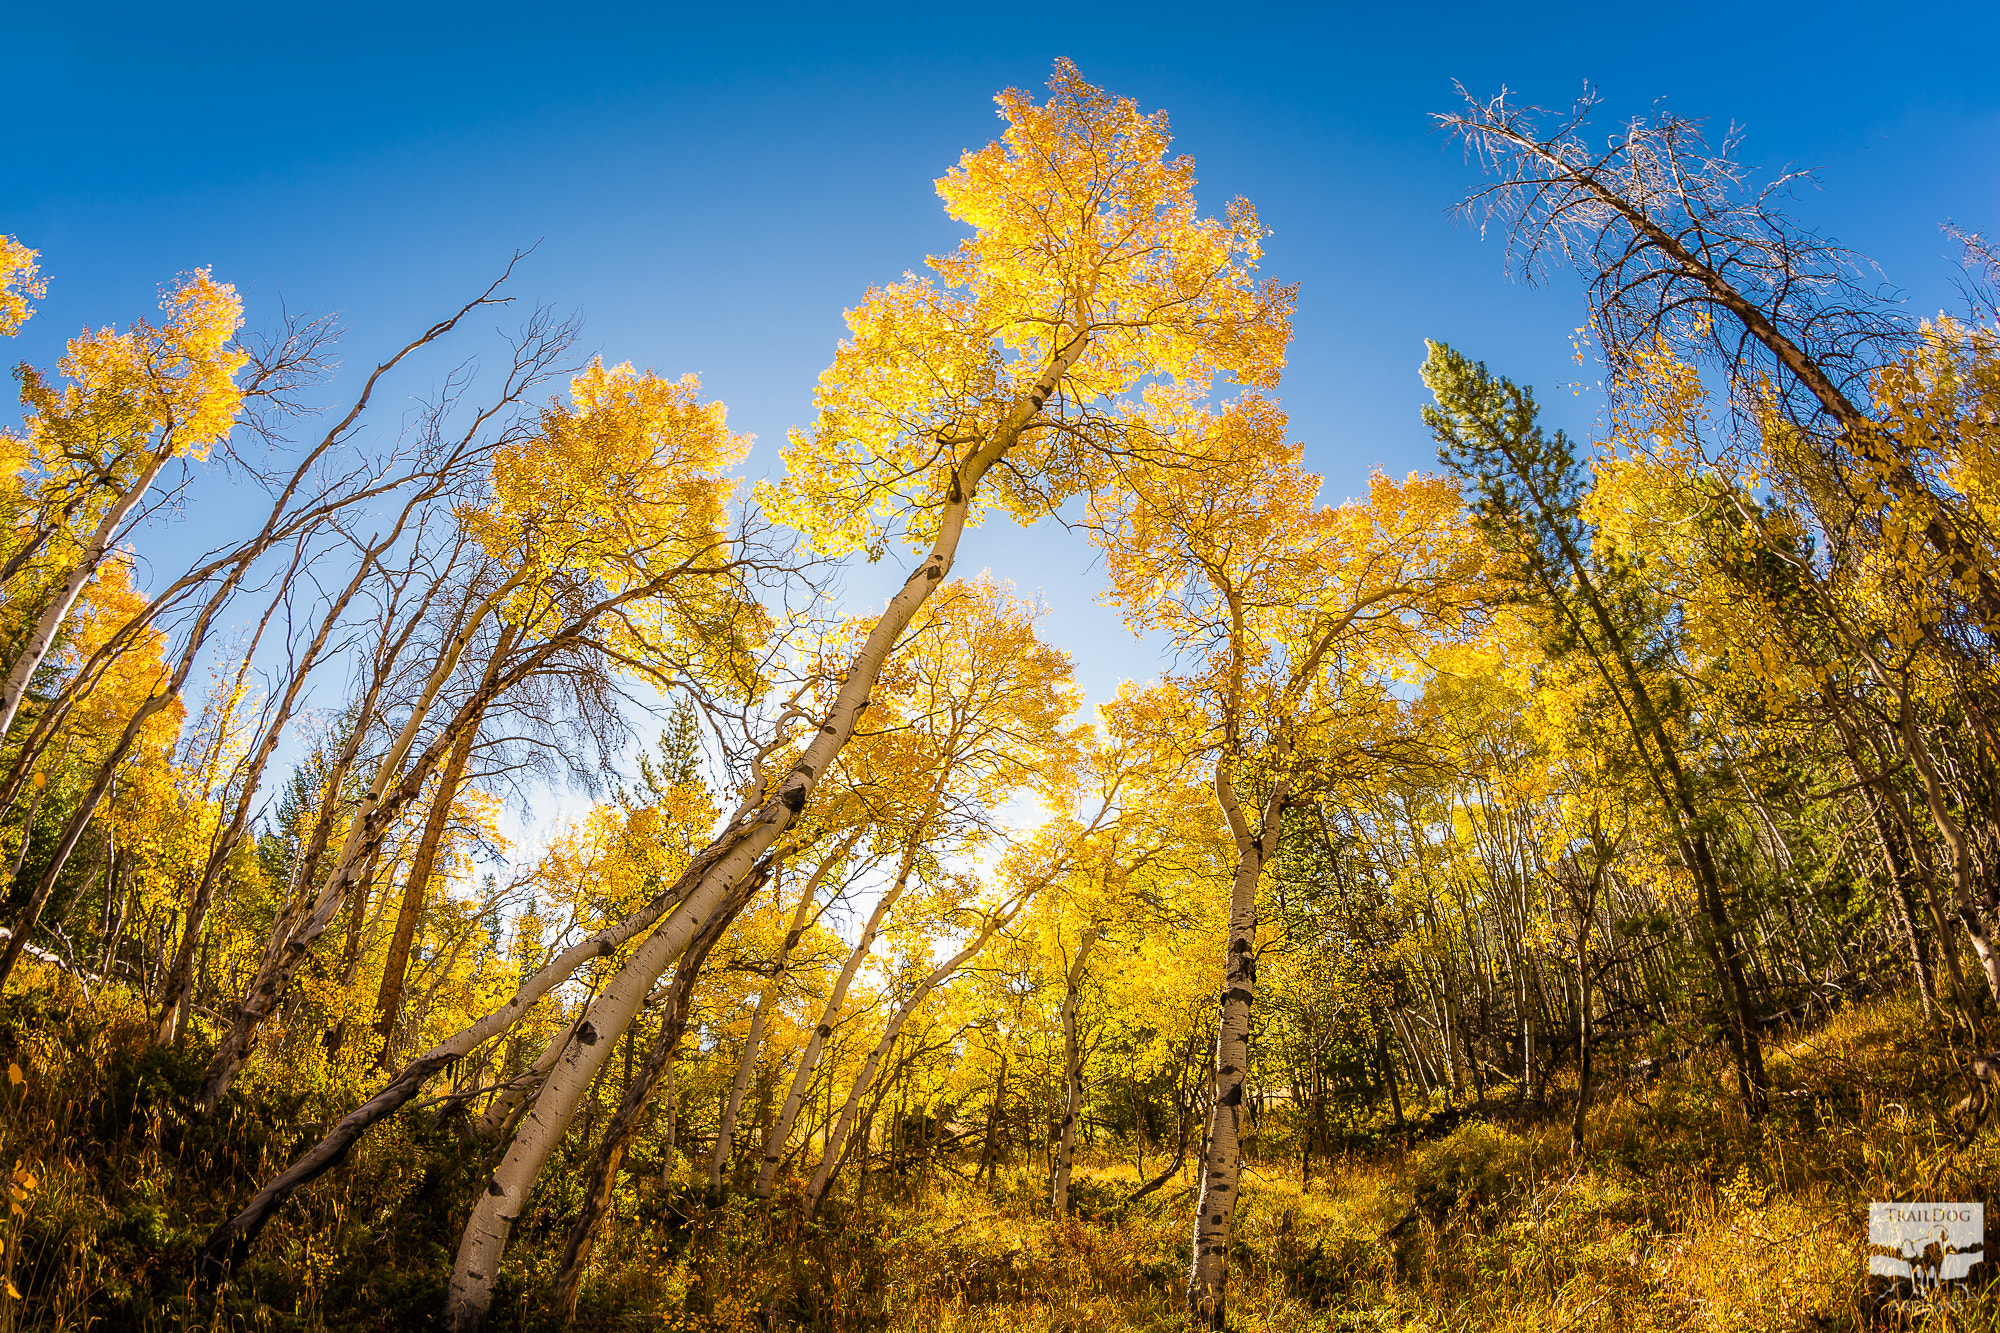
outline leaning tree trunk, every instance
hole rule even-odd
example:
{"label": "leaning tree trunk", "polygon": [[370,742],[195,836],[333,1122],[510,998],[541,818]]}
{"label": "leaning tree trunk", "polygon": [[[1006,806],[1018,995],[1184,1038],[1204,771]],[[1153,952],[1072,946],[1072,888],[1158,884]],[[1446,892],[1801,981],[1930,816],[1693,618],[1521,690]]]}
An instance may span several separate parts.
{"label": "leaning tree trunk", "polygon": [[[196,1099],[198,1105],[213,1110],[246,1058],[257,1027],[277,1009],[299,967],[337,914],[365,852],[385,835],[395,816],[420,798],[430,775],[445,762],[449,748],[463,727],[474,725],[495,699],[541,671],[556,654],[585,641],[594,625],[623,606],[662,594],[673,580],[671,575],[619,591],[585,610],[499,671],[488,671],[407,771],[402,770],[419,728],[478,625],[498,608],[526,575],[520,571],[491,592],[465,620],[428,679],[399,736],[377,768],[377,776],[354,815],[340,853],[311,911],[286,938],[273,937],[257,972],[209,1066]],[[511,635],[501,635],[502,648],[513,645]]]}
{"label": "leaning tree trunk", "polygon": [[473,1121],[471,1131],[476,1138],[489,1143],[498,1143],[511,1135],[518,1112],[531,1100],[584,1019],[585,1011],[580,1007],[572,1019],[553,1036],[542,1052],[523,1073],[500,1083],[495,1094],[477,1120]]}
{"label": "leaning tree trunk", "polygon": [[737,1119],[754,1074],[768,1013],[776,1001],[786,973],[789,957],[805,931],[820,884],[833,867],[848,854],[861,837],[858,829],[821,861],[807,881],[774,961],[772,971],[758,998],[728,1097],[722,1110],[709,1168],[708,1195],[710,1206],[719,1205],[725,1194],[725,1176],[729,1163]]}
{"label": "leaning tree trunk", "polygon": [[701,932],[682,957],[663,1012],[661,1030],[640,1070],[627,1084],[619,1106],[601,1137],[585,1187],[583,1207],[568,1231],[563,1257],[553,1286],[553,1302],[566,1324],[573,1321],[583,1272],[597,1227],[607,1209],[618,1170],[654,1088],[676,1059],[685,1032],[695,984],[710,951],[756,887],[756,880],[747,880],[733,897],[733,905]]}
{"label": "leaning tree trunk", "polygon": [[[767,854],[804,808],[816,783],[854,733],[885,662],[914,615],[949,573],[982,476],[1013,447],[1088,345],[1082,334],[1064,345],[991,437],[955,470],[930,551],[885,609],[858,651],[819,729],[774,791],[763,786],[698,857],[680,883],[638,915],[572,948],[519,989],[509,1003],[412,1062],[377,1097],[341,1121],[330,1134],[260,1193],[244,1211],[212,1235],[198,1260],[201,1288],[208,1291],[232,1272],[277,1206],[294,1190],[333,1166],[368,1128],[418,1094],[428,1078],[511,1025],[541,995],[572,973],[588,957],[603,956],[642,931],[676,900],[686,909],[637,948],[606,990],[621,993],[628,972],[656,978],[693,935],[695,918],[706,919],[759,858]],[[447,1298],[447,1320],[456,1333],[470,1333],[484,1323],[506,1236],[555,1140],[547,1132],[517,1137],[469,1220]],[[554,1118],[567,1119],[554,1102],[568,1099],[572,1113],[579,1088],[614,1043],[606,1039],[595,1061],[577,1053],[590,1051],[581,1041],[569,1043],[545,1090]]]}
{"label": "leaning tree trunk", "polygon": [[[1951,858],[1951,883],[1959,917],[1982,968],[1992,996],[2000,1001],[2000,947],[1996,947],[1985,915],[1976,897],[1972,847],[1962,825],[1950,813],[1939,773],[1927,746],[1920,741],[1907,691],[1899,691],[1900,728],[1905,750],[1917,771],[1932,819],[1944,839]],[[1975,1010],[1971,1016],[1976,1041],[1984,1045],[1984,1030]]]}
{"label": "leaning tree trunk", "polygon": [[1249,1022],[1255,986],[1256,893],[1264,866],[1276,850],[1286,786],[1282,780],[1275,783],[1263,810],[1261,827],[1253,832],[1240,808],[1224,763],[1217,763],[1215,790],[1236,842],[1239,858],[1232,886],[1223,993],[1220,1002],[1207,1139],[1202,1161],[1187,1299],[1189,1312],[1200,1327],[1223,1329],[1230,1229],[1238,1196],[1244,1091],[1248,1060]]}
{"label": "leaning tree trunk", "polygon": [[[1000,428],[957,469],[938,517],[937,534],[926,557],[890,601],[850,665],[834,701],[802,755],[775,790],[734,819],[712,847],[712,865],[688,894],[687,915],[705,919],[758,858],[767,853],[802,811],[816,783],[854,733],[887,658],[915,614],[949,573],[981,478],[1011,449],[1086,347],[1087,340],[1079,335],[1059,350],[1032,389],[1017,402]],[[512,1225],[591,1072],[608,1053],[610,1041],[591,1059],[588,1047],[574,1044],[552,1075],[537,1109],[547,1103],[551,1112],[536,1132],[519,1134],[488,1189],[479,1196],[464,1234],[447,1297],[447,1323],[452,1333],[476,1333],[489,1312],[499,1261]],[[671,922],[638,948],[609,984],[601,1001],[607,1022],[620,1017],[628,1023],[637,997],[627,978],[638,978],[640,991],[667,966],[692,935],[692,926],[676,927]]]}
{"label": "leaning tree trunk", "polygon": [[846,998],[847,992],[863,960],[868,956],[885,916],[904,892],[918,848],[919,837],[913,834],[892,887],[881,895],[825,1001],[820,1018],[799,1057],[788,1092],[776,1120],[764,1139],[759,1173],[754,1192],[759,1200],[770,1200],[787,1141],[823,1049]]}
{"label": "leaning tree trunk", "polygon": [[1857,790],[1887,872],[1889,900],[1909,954],[1927,1019],[1940,1009],[1928,942],[1920,930],[1911,887],[1917,882],[1897,832],[1891,828],[1870,776],[1863,770],[1853,730],[1843,712],[1834,707],[1830,692],[1827,699]]}
{"label": "leaning tree trunk", "polygon": [[888,1022],[884,1035],[865,1061],[851,1088],[838,1120],[808,1186],[805,1197],[805,1215],[814,1216],[844,1154],[845,1145],[866,1090],[903,1029],[926,997],[982,949],[993,934],[1011,921],[1021,905],[1017,904],[989,921],[979,934],[955,955],[932,970],[909,995]]}
{"label": "leaning tree trunk", "polygon": [[[152,1043],[159,1047],[179,1040],[193,994],[195,953],[204,930],[206,916],[225,867],[244,830],[264,763],[273,748],[304,678],[295,674],[293,684],[276,713],[266,721],[258,743],[225,783],[224,792],[233,784],[238,792],[232,819],[213,841],[188,906],[180,949],[167,978],[160,1019]],[[301,543],[276,595],[268,605],[238,662],[230,696],[232,703],[241,696],[247,674],[273,614],[284,599],[305,547]],[[228,715],[220,715],[202,783],[212,785],[214,760],[227,733]],[[332,617],[323,624],[314,648],[323,645]]]}
{"label": "leaning tree trunk", "polygon": [[[631,916],[567,948],[539,970],[524,979],[507,1002],[405,1065],[375,1096],[337,1123],[331,1131],[258,1192],[246,1207],[211,1234],[196,1260],[197,1290],[205,1296],[230,1278],[276,1210],[297,1190],[336,1166],[366,1131],[414,1099],[431,1077],[456,1065],[485,1042],[505,1032],[529,1012],[540,999],[590,961],[607,956],[681,905],[715,865],[747,840],[740,831],[705,850],[680,880]],[[551,1070],[583,1021],[580,1017],[554,1045],[545,1069]]]}

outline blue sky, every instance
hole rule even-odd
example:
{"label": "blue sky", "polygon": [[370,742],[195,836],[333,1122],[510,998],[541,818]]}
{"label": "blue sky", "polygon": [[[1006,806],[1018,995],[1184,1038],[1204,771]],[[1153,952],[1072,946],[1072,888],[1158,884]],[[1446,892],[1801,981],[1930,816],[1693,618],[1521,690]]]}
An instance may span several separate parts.
{"label": "blue sky", "polygon": [[[676,375],[692,369],[761,443],[750,470],[768,469],[787,426],[807,419],[813,378],[831,355],[844,305],[956,240],[930,184],[961,152],[995,135],[994,90],[1042,85],[1060,55],[1097,83],[1170,113],[1179,150],[1195,156],[1206,206],[1247,195],[1271,230],[1266,273],[1301,285],[1297,338],[1281,396],[1333,498],[1358,493],[1373,465],[1401,472],[1434,460],[1417,416],[1422,339],[1441,338],[1538,387],[1559,422],[1587,432],[1597,407],[1568,351],[1581,300],[1566,274],[1540,289],[1505,280],[1502,248],[1448,214],[1476,173],[1430,129],[1427,114],[1453,105],[1452,81],[1563,105],[1590,79],[1604,91],[1604,127],[1663,98],[1677,111],[1747,124],[1750,161],[1821,167],[1824,189],[1799,200],[1799,216],[1878,260],[1919,311],[1952,304],[1954,270],[1939,222],[2000,230],[2000,8],[1990,3],[1891,8],[1834,3],[1662,9],[1656,6],[1216,6],[858,7],[125,5],[8,7],[0,227],[41,250],[51,292],[13,354],[47,365],[77,328],[148,314],[158,283],[201,264],[240,287],[255,325],[277,306],[342,311],[349,364],[364,364],[482,287],[515,248],[540,243],[514,287],[520,299],[582,314],[586,347]],[[1001,525],[969,541],[961,568],[989,567],[1050,600],[1049,637],[1072,648],[1093,698],[1154,664],[1091,599],[1098,581],[1079,542]]]}

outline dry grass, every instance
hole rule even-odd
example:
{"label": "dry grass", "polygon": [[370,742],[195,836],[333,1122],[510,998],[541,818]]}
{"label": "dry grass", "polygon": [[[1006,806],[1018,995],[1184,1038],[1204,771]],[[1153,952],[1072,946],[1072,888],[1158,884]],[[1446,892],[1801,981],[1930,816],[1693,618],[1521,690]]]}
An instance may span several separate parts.
{"label": "dry grass", "polygon": [[[1933,1197],[1990,1201],[2000,1130],[1950,1157],[1944,1109],[1957,1093],[1947,1062],[1904,1004],[1891,999],[1845,1012],[1823,1029],[1770,1050],[1780,1107],[1754,1135],[1742,1127],[1719,1066],[1696,1061],[1639,1096],[1619,1091],[1592,1109],[1584,1152],[1572,1157],[1565,1115],[1475,1120],[1434,1141],[1335,1160],[1302,1192],[1294,1160],[1252,1163],[1236,1232],[1229,1289],[1231,1326],[1248,1333],[1324,1330],[1823,1330],[1911,1326],[1877,1312],[1864,1273],[1866,1203],[1874,1199]],[[481,1164],[448,1127],[406,1114],[288,1207],[220,1308],[203,1313],[186,1298],[191,1257],[209,1229],[353,1095],[356,1071],[275,1060],[212,1121],[186,1111],[198,1058],[145,1053],[143,1016],[43,991],[0,1003],[0,1060],[22,1069],[22,1083],[5,1083],[0,1165],[13,1166],[17,1211],[0,1226],[0,1277],[23,1295],[0,1298],[0,1329],[358,1330],[431,1327],[455,1235]],[[872,1177],[862,1206],[839,1196],[816,1225],[736,1199],[708,1210],[686,1180],[667,1192],[636,1152],[579,1308],[579,1328],[901,1330],[1025,1333],[1180,1329],[1190,1199],[1184,1187],[1121,1209],[1136,1179],[1132,1166],[1085,1162],[1074,1186],[1079,1215],[1060,1224],[1043,1218],[1038,1176],[1025,1166],[978,1190],[953,1176],[903,1183]],[[494,1324],[501,1328],[549,1328],[541,1297],[553,1275],[576,1173],[556,1169],[518,1230]],[[2000,1329],[2000,1285],[1924,1327]],[[1383,1235],[1414,1206],[1417,1216],[1392,1240]]]}

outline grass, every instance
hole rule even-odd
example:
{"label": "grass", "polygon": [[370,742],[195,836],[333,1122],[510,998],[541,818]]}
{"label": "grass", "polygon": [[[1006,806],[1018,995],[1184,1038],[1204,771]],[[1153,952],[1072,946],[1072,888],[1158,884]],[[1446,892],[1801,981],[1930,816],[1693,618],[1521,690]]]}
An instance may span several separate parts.
{"label": "grass", "polygon": [[[2000,1284],[1987,1283],[1959,1307],[1916,1317],[1881,1309],[1865,1272],[1867,1203],[1924,1197],[1991,1202],[1999,1130],[1954,1155],[1945,1111],[1961,1089],[1912,1007],[1891,998],[1846,1010],[1818,1031],[1772,1044],[1768,1057],[1778,1105],[1754,1133],[1741,1123],[1722,1066],[1695,1059],[1642,1092],[1620,1087],[1593,1105],[1582,1152],[1572,1154],[1565,1106],[1469,1118],[1446,1137],[1336,1157],[1303,1189],[1294,1158],[1251,1161],[1231,1252],[1230,1324],[1244,1333],[1350,1330],[1463,1331],[2000,1329]],[[288,1206],[224,1301],[204,1312],[188,1299],[190,1260],[208,1231],[354,1097],[358,1072],[274,1060],[209,1120],[188,1111],[199,1056],[146,1050],[143,1017],[46,990],[0,1001],[0,1059],[22,1071],[5,1084],[0,1154],[13,1211],[0,1226],[0,1278],[21,1296],[0,1296],[0,1329],[382,1330],[433,1326],[454,1241],[483,1164],[449,1126],[406,1112]],[[1185,1183],[1123,1208],[1137,1175],[1130,1164],[1084,1161],[1073,1184],[1076,1217],[1049,1221],[1037,1172],[1022,1166],[977,1189],[952,1173],[901,1182],[872,1176],[859,1206],[848,1183],[814,1224],[734,1198],[708,1209],[686,1173],[669,1189],[636,1150],[584,1287],[577,1328],[939,1330],[1021,1333],[1181,1329],[1191,1201]],[[559,1255],[576,1173],[552,1168],[509,1252],[494,1328],[551,1328],[542,1302]],[[1273,1115],[1262,1141],[1281,1144],[1285,1126]]]}

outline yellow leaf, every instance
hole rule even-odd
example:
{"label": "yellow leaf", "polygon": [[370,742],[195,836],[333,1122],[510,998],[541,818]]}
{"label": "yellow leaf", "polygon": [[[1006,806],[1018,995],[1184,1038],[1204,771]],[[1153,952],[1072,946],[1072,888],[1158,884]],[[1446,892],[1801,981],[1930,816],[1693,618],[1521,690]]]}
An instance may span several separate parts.
{"label": "yellow leaf", "polygon": [[7,1294],[14,1299],[22,1299],[21,1294],[13,1283],[9,1280],[6,1284]]}
{"label": "yellow leaf", "polygon": [[8,1077],[10,1084],[19,1085],[25,1081],[25,1077],[18,1063],[9,1062],[8,1071]]}

